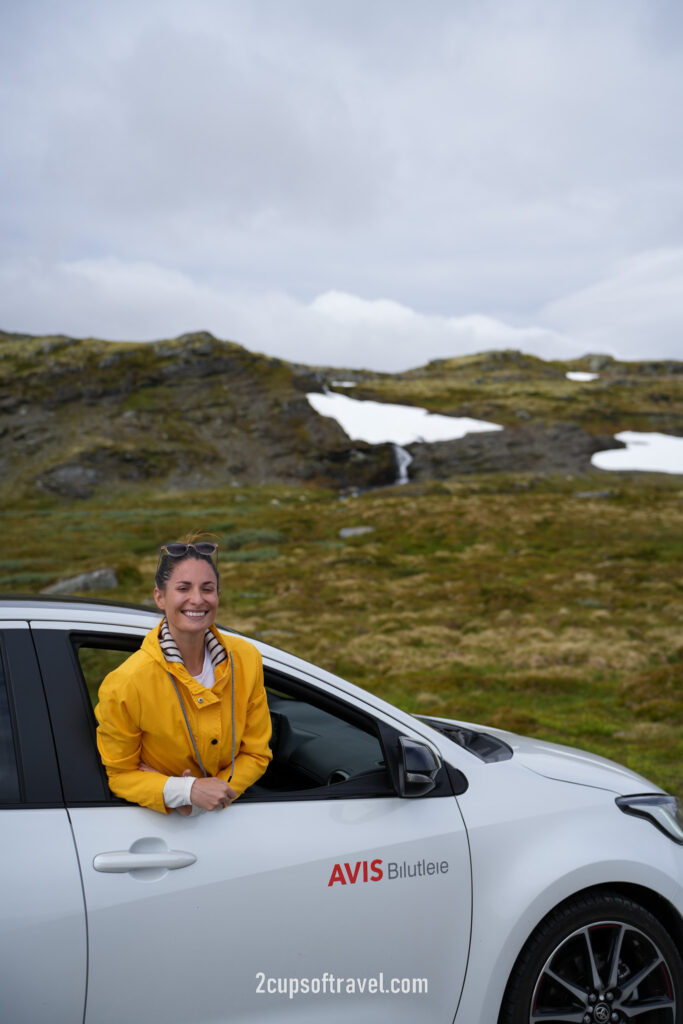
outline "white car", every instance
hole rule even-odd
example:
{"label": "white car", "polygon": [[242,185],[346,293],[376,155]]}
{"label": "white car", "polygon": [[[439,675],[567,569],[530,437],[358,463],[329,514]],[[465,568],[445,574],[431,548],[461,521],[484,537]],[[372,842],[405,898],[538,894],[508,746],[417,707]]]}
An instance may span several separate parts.
{"label": "white car", "polygon": [[0,805],[1,835],[0,1018],[8,1024],[112,1024],[162,1021],[166,1024],[371,1022],[455,1024],[682,1023],[683,1014],[683,823],[675,800],[627,769],[587,753],[450,721],[415,718],[319,668],[260,643],[274,727],[272,764],[265,776],[229,809],[193,817],[164,815],[112,797],[96,749],[93,704],[101,677],[139,645],[159,614],[101,601],[0,600]]}

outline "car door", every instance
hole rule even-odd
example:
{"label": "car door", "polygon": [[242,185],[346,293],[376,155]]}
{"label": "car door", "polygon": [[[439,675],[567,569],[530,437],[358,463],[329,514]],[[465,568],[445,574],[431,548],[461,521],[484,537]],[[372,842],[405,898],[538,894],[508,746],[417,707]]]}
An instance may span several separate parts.
{"label": "car door", "polygon": [[[471,878],[465,830],[445,770],[435,793],[416,800],[397,797],[383,758],[385,745],[399,736],[389,718],[339,698],[323,682],[278,666],[265,666],[285,751],[272,787],[259,784],[227,810],[188,818],[161,814],[110,798],[95,749],[92,715],[81,675],[84,651],[130,646],[132,634],[98,632],[90,624],[64,632],[63,625],[42,623],[34,629],[82,873],[88,918],[89,968],[86,1021],[95,1024],[124,1019],[163,1019],[169,1022],[371,1020],[452,1022],[463,981],[470,933]],[[335,746],[353,751],[353,778],[336,758]]]}
{"label": "car door", "polygon": [[78,861],[68,815],[63,803],[55,752],[39,673],[27,621],[8,621],[0,629],[0,866],[0,1019],[15,1024],[72,1024],[84,1018],[87,955],[85,913]]}

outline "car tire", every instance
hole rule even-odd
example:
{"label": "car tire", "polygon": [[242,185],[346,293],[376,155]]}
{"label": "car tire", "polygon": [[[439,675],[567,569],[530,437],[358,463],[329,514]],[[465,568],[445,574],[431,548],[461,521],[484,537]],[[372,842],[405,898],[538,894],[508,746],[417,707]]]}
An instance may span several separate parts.
{"label": "car tire", "polygon": [[638,903],[615,892],[585,894],[570,900],[551,913],[532,935],[519,957],[507,987],[498,1024],[539,1024],[543,1020],[558,1024],[624,1024],[634,1018],[641,1024],[683,1024],[683,960],[675,942],[657,918]]}

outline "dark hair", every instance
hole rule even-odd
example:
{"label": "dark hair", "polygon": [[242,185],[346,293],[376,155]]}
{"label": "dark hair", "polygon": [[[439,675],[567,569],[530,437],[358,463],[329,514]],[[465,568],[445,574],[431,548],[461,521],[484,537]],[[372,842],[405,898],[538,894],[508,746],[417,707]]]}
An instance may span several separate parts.
{"label": "dark hair", "polygon": [[[193,547],[188,547],[187,553],[179,557],[172,556],[161,550],[161,552],[154,579],[156,588],[163,591],[176,567],[189,559],[205,562],[211,566],[216,578],[217,591],[220,591],[220,577],[217,565],[211,556],[201,554]],[[201,539],[203,535],[194,534],[181,543],[191,544],[195,541]]]}

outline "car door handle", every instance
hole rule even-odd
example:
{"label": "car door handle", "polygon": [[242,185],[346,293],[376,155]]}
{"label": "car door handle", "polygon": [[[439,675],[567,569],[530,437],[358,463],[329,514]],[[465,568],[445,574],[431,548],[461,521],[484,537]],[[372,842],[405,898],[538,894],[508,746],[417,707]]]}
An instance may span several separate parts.
{"label": "car door handle", "polygon": [[130,850],[106,852],[98,854],[94,857],[93,866],[96,871],[110,873],[122,873],[150,869],[157,869],[174,870],[189,866],[197,861],[196,855],[188,852],[167,849],[142,852]]}

